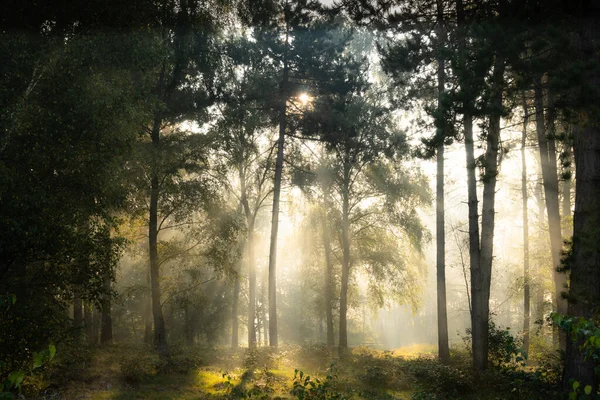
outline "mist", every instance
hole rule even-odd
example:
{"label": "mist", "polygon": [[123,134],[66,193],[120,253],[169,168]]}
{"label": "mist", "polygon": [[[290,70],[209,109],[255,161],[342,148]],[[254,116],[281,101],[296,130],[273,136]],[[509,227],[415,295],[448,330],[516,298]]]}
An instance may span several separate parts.
{"label": "mist", "polygon": [[2,7],[0,87],[0,357],[0,399],[450,399],[509,399],[592,398],[600,397],[600,278],[599,231],[600,65],[598,8],[590,2],[447,1],[137,0],[123,4],[91,3],[83,7],[46,0]]}

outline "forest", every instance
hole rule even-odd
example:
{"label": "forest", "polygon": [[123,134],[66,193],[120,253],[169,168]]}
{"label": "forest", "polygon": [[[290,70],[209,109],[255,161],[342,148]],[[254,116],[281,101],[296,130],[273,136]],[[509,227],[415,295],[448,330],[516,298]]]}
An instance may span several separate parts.
{"label": "forest", "polygon": [[590,0],[4,0],[0,6],[0,330],[0,399],[299,399],[600,399],[600,3]]}

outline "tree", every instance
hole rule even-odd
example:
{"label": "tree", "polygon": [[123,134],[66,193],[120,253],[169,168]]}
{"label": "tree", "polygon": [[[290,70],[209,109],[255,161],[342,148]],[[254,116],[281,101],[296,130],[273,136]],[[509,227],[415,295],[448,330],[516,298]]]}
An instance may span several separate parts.
{"label": "tree", "polygon": [[[315,99],[314,109],[304,121],[306,134],[318,135],[332,155],[335,197],[339,208],[342,266],[340,295],[339,348],[348,348],[347,320],[349,283],[353,267],[364,266],[375,283],[387,280],[389,292],[397,296],[411,289],[411,279],[407,278],[403,256],[407,253],[388,253],[385,244],[391,245],[394,240],[386,233],[391,225],[399,228],[410,245],[418,249],[423,238],[422,227],[415,212],[415,206],[427,201],[427,193],[418,181],[400,166],[399,161],[408,155],[408,149],[404,135],[396,130],[390,112],[381,102],[381,97],[376,93],[359,91],[330,95]],[[372,298],[381,302],[385,298],[383,286],[370,284]],[[374,201],[370,205],[365,204],[366,198]],[[396,160],[396,163],[387,163],[386,160]],[[359,83],[355,88],[361,88],[363,84]]]}
{"label": "tree", "polygon": [[[246,55],[236,67],[239,78],[232,74],[232,85],[231,96],[221,110],[221,118],[215,128],[221,137],[222,147],[217,156],[225,163],[224,169],[235,174],[227,178],[233,194],[239,192],[235,195],[245,219],[247,234],[244,245],[246,255],[245,264],[247,268],[249,289],[248,298],[248,345],[252,347],[256,346],[256,268],[254,252],[257,215],[272,192],[270,183],[273,161],[274,147],[269,140],[267,145],[261,144],[269,133],[271,121],[261,106],[268,98],[268,93],[261,92],[269,85],[271,69],[265,64],[261,53],[249,42],[243,41],[238,45]],[[232,347],[237,347],[237,329],[232,330]],[[234,305],[237,301],[239,277],[238,275],[234,292]],[[235,309],[232,315],[234,322],[239,317]]]}
{"label": "tree", "polygon": [[[154,330],[154,344],[162,355],[168,354],[165,324],[161,304],[160,274],[158,252],[158,235],[164,222],[175,215],[184,206],[194,203],[192,199],[200,193],[192,181],[186,181],[181,171],[187,169],[189,173],[197,173],[197,167],[203,163],[193,162],[193,157],[197,160],[205,146],[198,142],[206,139],[187,135],[179,131],[178,124],[187,119],[201,119],[206,112],[206,107],[213,102],[216,95],[214,91],[217,38],[218,27],[216,16],[222,10],[208,9],[199,1],[191,0],[177,5],[167,2],[157,5],[155,23],[158,31],[153,38],[155,45],[161,51],[148,82],[153,92],[153,106],[148,126],[143,130],[150,142],[146,161],[150,168],[146,173],[148,177],[148,226],[149,262]],[[170,151],[182,150],[182,157],[169,159]],[[175,195],[169,191],[177,188],[179,192]],[[191,146],[186,149],[182,148],[186,143]],[[202,180],[196,178],[196,184]]]}
{"label": "tree", "polygon": [[527,354],[529,350],[530,320],[530,282],[529,259],[529,229],[528,206],[527,177],[526,151],[527,137],[527,127],[529,120],[529,110],[525,94],[523,94],[522,104],[523,114],[523,122],[521,142],[521,163],[522,169],[521,184],[523,229],[523,267],[524,287],[523,310],[524,315],[523,322],[523,348]]}

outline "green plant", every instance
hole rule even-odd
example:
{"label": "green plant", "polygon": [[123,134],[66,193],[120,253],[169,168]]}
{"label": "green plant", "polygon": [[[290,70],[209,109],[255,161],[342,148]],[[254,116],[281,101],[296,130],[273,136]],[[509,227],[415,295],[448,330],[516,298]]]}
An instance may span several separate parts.
{"label": "green plant", "polygon": [[305,374],[297,369],[295,370],[293,388],[291,392],[298,400],[313,399],[324,400],[328,399],[343,400],[352,399],[352,393],[348,391],[344,392],[338,390],[336,383],[338,382],[338,376],[335,364],[331,364],[331,365],[327,372],[325,379],[315,378]]}
{"label": "green plant", "polygon": [[[416,380],[415,386],[419,395],[426,396],[439,396],[439,398],[455,398],[472,391],[473,387],[472,377],[467,371],[448,365],[444,365],[436,360],[421,358],[405,362],[401,368],[412,375]],[[424,399],[429,397],[420,397]]]}
{"label": "green plant", "polygon": [[[521,341],[511,334],[509,327],[503,329],[497,326],[493,321],[489,321],[488,328],[488,360],[493,366],[500,367],[507,369],[515,369],[525,367],[528,354],[523,350]],[[471,330],[467,329],[463,341],[470,352],[471,336]]]}
{"label": "green plant", "polygon": [[21,390],[25,379],[34,375],[34,371],[49,363],[54,357],[56,353],[56,347],[50,344],[47,348],[39,352],[33,352],[33,359],[30,363],[27,371],[21,370],[13,371],[9,373],[4,381],[0,385],[0,400],[14,399],[15,394],[21,394]]}
{"label": "green plant", "polygon": [[128,357],[120,360],[119,364],[122,376],[126,384],[133,386],[137,386],[141,383],[149,379],[153,375],[155,374],[155,364],[152,359],[147,356],[141,356],[139,357]]}
{"label": "green plant", "polygon": [[[568,337],[574,342],[578,344],[580,349],[584,352],[586,360],[593,362],[596,376],[600,376],[600,327],[594,320],[581,317],[567,317],[556,313],[552,313],[551,318],[554,324],[567,333]],[[577,381],[571,381],[572,391],[569,395],[569,399],[588,398],[597,398],[596,391],[591,385],[586,385],[582,387],[582,383]]]}

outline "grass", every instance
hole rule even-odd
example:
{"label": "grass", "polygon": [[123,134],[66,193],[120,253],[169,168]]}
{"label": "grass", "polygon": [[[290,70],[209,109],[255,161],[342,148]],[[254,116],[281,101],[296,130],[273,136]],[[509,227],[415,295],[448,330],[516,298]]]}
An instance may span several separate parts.
{"label": "grass", "polygon": [[[115,345],[110,347],[95,350],[86,361],[56,367],[52,379],[55,383],[54,391],[63,399],[113,399],[117,400],[140,399],[155,400],[230,399],[249,398],[268,399],[296,399],[291,393],[296,370],[302,370],[319,389],[312,391],[313,399],[330,398],[321,393],[341,393],[344,399],[518,399],[553,398],[552,386],[547,382],[531,380],[534,374],[516,370],[511,373],[492,371],[483,376],[473,376],[467,357],[454,357],[452,365],[441,365],[435,358],[434,347],[419,345],[384,352],[361,347],[341,356],[322,346],[286,347],[275,353],[267,349],[249,351],[245,349],[173,348],[171,360],[162,360],[148,348],[129,345]],[[329,373],[334,377],[329,380],[325,378]],[[334,371],[328,370],[333,362]]]}

